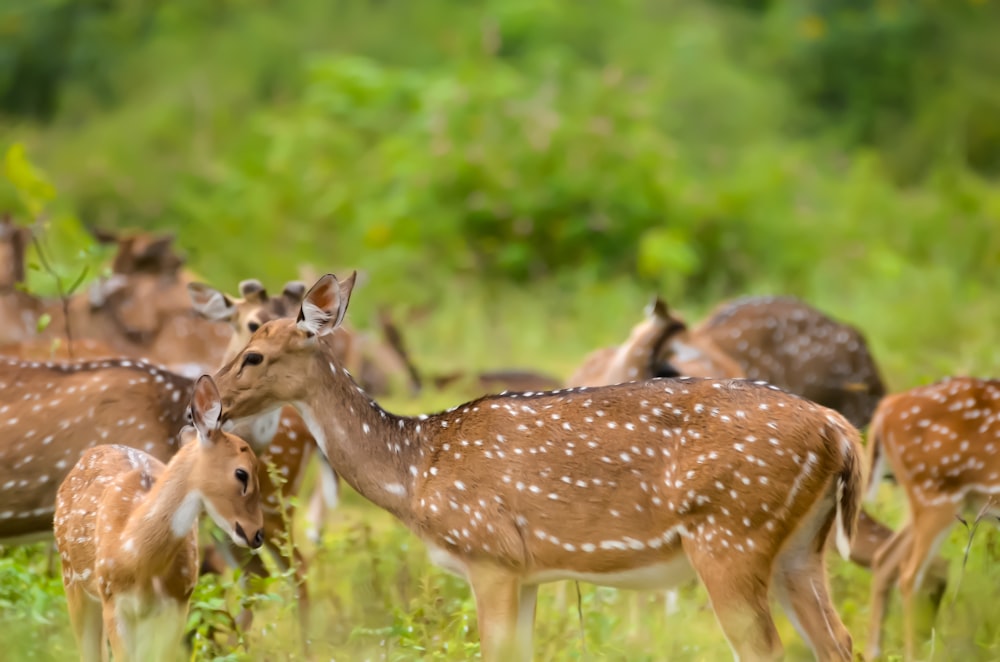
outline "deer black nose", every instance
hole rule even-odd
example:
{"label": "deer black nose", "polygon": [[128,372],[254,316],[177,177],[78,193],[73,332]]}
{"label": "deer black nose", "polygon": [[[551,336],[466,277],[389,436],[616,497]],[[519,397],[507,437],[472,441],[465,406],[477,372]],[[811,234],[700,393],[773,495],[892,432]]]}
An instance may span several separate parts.
{"label": "deer black nose", "polygon": [[259,529],[256,533],[254,537],[252,542],[250,543],[253,548],[258,548],[264,543],[263,529]]}

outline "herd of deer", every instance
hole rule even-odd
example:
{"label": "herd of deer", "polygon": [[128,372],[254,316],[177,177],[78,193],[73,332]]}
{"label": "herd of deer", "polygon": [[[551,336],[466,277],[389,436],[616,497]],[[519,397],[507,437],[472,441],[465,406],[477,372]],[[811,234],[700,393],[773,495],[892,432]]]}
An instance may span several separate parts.
{"label": "herd of deer", "polygon": [[[868,656],[877,657],[888,591],[897,583],[903,596],[905,656],[916,654],[915,602],[923,584],[940,600],[948,567],[935,550],[963,507],[989,508],[1000,484],[1000,382],[958,377],[888,396],[863,336],[795,298],[750,298],[725,303],[692,328],[657,298],[623,344],[595,351],[564,385],[530,373],[479,375],[477,383],[527,382],[549,390],[503,391],[433,414],[407,418],[385,411],[371,396],[384,391],[394,369],[414,388],[422,383],[388,321],[385,344],[343,324],[356,277],[323,276],[310,288],[293,281],[274,297],[255,279],[242,282],[238,298],[193,280],[165,237],[105,237],[118,245],[111,273],[78,297],[52,302],[22,292],[25,238],[17,227],[0,226],[0,354],[0,507],[0,545],[55,537],[72,624],[83,660],[106,660],[108,643],[116,660],[148,660],[173,655],[183,635],[188,602],[200,571],[223,571],[221,558],[263,574],[267,566],[246,548],[267,548],[282,569],[294,560],[302,633],[309,623],[304,558],[285,559],[281,552],[288,520],[279,509],[279,491],[297,492],[313,450],[320,449],[318,488],[310,498],[309,521],[317,528],[337,499],[338,476],[369,501],[391,513],[424,542],[434,563],[467,579],[474,594],[484,660],[530,659],[538,585],[566,579],[632,589],[671,589],[693,578],[701,581],[736,660],[778,659],[783,651],[769,607],[772,595],[819,660],[851,660],[853,644],[830,599],[824,555],[828,546],[873,572]],[[909,502],[910,521],[896,533],[861,510],[862,496],[877,489],[887,463]],[[199,550],[196,525],[203,509],[227,536],[214,550]],[[43,313],[54,320],[42,333],[36,329]],[[858,430],[869,427],[867,456]],[[74,340],[55,343],[69,328]]]}

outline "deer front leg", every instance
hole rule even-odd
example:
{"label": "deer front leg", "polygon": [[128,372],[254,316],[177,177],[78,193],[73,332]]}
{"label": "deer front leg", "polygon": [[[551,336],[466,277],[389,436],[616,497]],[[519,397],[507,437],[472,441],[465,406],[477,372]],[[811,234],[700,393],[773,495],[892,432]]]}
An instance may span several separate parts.
{"label": "deer front leg", "polygon": [[[477,618],[480,636],[482,658],[484,662],[509,662],[515,660],[526,662],[531,659],[531,641],[521,641],[529,621],[533,623],[535,598],[537,594],[537,587],[526,587],[523,593],[518,577],[505,569],[492,565],[481,564],[469,568],[468,577],[476,600]],[[521,596],[531,603],[523,613],[520,608]]]}
{"label": "deer front leg", "polygon": [[757,661],[780,660],[783,656],[783,647],[771,614],[768,599],[768,581],[771,573],[770,560],[762,557],[730,559],[722,555],[700,550],[695,542],[684,547],[692,566],[706,589],[717,619],[734,653],[734,659],[741,661]]}

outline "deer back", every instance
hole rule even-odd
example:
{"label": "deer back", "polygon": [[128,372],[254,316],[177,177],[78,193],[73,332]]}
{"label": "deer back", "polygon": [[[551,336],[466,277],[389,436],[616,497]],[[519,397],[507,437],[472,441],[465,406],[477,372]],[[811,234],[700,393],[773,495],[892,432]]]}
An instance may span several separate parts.
{"label": "deer back", "polygon": [[800,300],[788,297],[753,297],[741,299],[721,305],[691,333],[702,341],[710,343],[737,362],[748,378],[763,380],[841,412],[857,427],[866,425],[885,390],[878,368],[860,331],[849,325],[836,321]]}
{"label": "deer back", "polygon": [[870,430],[869,451],[873,465],[873,486],[878,479],[884,459],[892,466],[895,476],[916,504],[937,505],[950,502],[960,507],[966,499],[976,500],[1000,492],[1000,380],[987,380],[970,377],[954,377],[939,382],[888,396],[878,405]]}

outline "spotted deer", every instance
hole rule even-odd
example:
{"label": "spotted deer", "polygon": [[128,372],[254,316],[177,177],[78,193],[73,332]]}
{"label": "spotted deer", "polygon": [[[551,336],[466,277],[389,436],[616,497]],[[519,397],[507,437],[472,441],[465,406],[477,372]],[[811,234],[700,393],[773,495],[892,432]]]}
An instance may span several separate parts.
{"label": "spotted deer", "polygon": [[0,439],[0,541],[10,544],[50,538],[57,488],[84,452],[97,445],[115,443],[141,450],[166,463],[180,447],[179,431],[187,422],[187,404],[192,397],[192,381],[150,364],[129,359],[111,359],[68,361],[30,361],[0,358],[0,412],[3,416]]}
{"label": "spotted deer", "polygon": [[128,446],[108,444],[91,448],[82,456],[59,487],[55,508],[54,535],[63,566],[63,579],[71,621],[82,661],[104,660],[108,640],[116,662],[167,660],[174,658],[186,624],[187,608],[198,574],[198,518],[203,509],[235,544],[257,548],[263,543],[263,516],[260,508],[256,457],[247,442],[218,428],[221,405],[213,380],[206,374],[196,382],[190,409],[194,429],[186,428],[181,447],[166,466],[153,456]]}
{"label": "spotted deer", "polygon": [[897,581],[902,595],[904,618],[904,642],[906,659],[913,659],[915,651],[915,595],[922,584],[937,550],[963,511],[987,510],[994,515],[1000,514],[995,498],[1000,492],[1000,429],[1000,380],[987,380],[970,377],[952,377],[936,383],[887,396],[876,409],[869,431],[869,454],[872,470],[869,497],[874,496],[886,464],[891,467],[898,483],[905,492],[909,509],[909,521],[878,551],[874,560],[868,654],[874,657],[880,653],[882,625],[889,591]]}
{"label": "spotted deer", "polygon": [[483,655],[485,660],[529,659],[538,584],[571,579],[624,588],[664,588],[696,575],[705,585],[722,629],[739,659],[777,659],[783,652],[767,599],[773,589],[820,660],[851,660],[852,642],[829,598],[824,560],[827,537],[834,534],[840,554],[848,553],[865,478],[858,432],[839,414],[764,384],[739,380],[657,379],[622,385],[488,396],[436,414],[408,418],[385,411],[356,384],[323,340],[343,321],[355,281],[327,274],[307,292],[296,319],[271,320],[254,333],[246,347],[216,374],[227,424],[293,403],[332,465],[364,497],[396,516],[428,546],[433,562],[467,579],[475,596]]}
{"label": "spotted deer", "polygon": [[[69,325],[75,338],[98,339],[111,345],[118,356],[146,359],[166,366],[193,379],[204,372],[214,369],[229,340],[229,328],[205,321],[192,313],[186,287],[192,276],[182,268],[184,260],[173,248],[173,236],[139,233],[121,236],[101,234],[102,241],[117,244],[109,276],[96,279],[85,291],[73,296],[69,303]],[[43,301],[44,307],[53,320],[40,336],[45,339],[61,338],[67,326],[60,301]]]}
{"label": "spotted deer", "polygon": [[858,329],[835,320],[802,301],[791,297],[748,297],[721,304],[702,322],[691,330],[687,338],[679,338],[668,348],[674,356],[663,356],[680,374],[697,374],[692,365],[702,370],[716,363],[720,354],[734,360],[747,378],[763,380],[838,411],[859,428],[866,426],[885,389],[878,368],[862,334]]}

